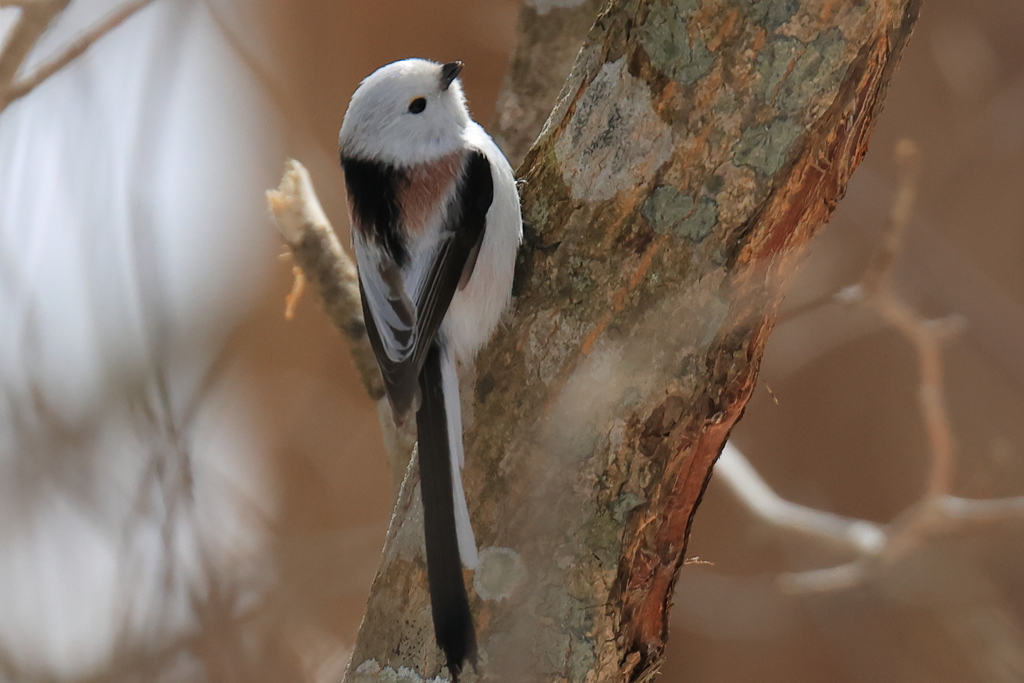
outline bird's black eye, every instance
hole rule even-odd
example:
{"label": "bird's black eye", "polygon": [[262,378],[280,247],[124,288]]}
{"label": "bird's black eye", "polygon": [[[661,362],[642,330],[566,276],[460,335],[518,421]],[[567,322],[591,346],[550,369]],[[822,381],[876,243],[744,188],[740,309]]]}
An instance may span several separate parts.
{"label": "bird's black eye", "polygon": [[427,103],[425,97],[417,97],[410,102],[408,109],[410,113],[416,114],[420,113],[424,111]]}

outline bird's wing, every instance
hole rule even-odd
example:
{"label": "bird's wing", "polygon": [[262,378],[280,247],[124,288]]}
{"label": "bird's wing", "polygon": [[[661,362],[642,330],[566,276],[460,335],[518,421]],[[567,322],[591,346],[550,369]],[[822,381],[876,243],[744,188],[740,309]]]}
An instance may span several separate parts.
{"label": "bird's wing", "polygon": [[[489,163],[484,153],[471,149],[467,154],[458,190],[445,209],[445,218],[438,234],[432,241],[421,244],[418,249],[399,252],[388,248],[385,240],[374,239],[372,231],[365,229],[354,231],[364,315],[369,338],[382,372],[395,416],[400,422],[418,403],[418,377],[428,350],[433,342],[453,296],[475,260],[471,258],[484,233],[487,213],[493,198],[493,182]],[[351,201],[358,206],[359,200],[353,197],[352,184],[347,182]],[[354,216],[356,220],[364,219],[356,209]],[[390,211],[397,221],[398,211]],[[346,166],[346,181],[350,172]]]}

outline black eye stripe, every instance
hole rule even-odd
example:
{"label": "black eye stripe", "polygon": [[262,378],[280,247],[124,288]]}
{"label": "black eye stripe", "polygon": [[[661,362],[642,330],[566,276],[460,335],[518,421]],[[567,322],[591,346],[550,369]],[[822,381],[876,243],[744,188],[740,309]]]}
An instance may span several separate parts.
{"label": "black eye stripe", "polygon": [[411,113],[416,114],[420,113],[425,110],[427,103],[425,97],[419,97],[412,100],[409,105],[408,111]]}

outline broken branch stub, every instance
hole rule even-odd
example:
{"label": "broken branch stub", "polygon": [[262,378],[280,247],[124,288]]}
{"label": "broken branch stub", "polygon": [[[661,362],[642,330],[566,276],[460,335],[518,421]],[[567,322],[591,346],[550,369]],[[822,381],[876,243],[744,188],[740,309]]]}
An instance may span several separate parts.
{"label": "broken branch stub", "polygon": [[[479,676],[488,680],[647,680],[657,672],[667,636],[668,610],[694,513],[721,448],[753,389],[762,352],[787,284],[810,239],[829,217],[864,151],[888,83],[917,16],[919,0],[848,3],[740,0],[612,1],[592,28],[555,109],[522,166],[524,218],[529,227],[518,265],[514,317],[478,357],[474,390],[466,393],[466,487],[482,559],[471,594],[481,648]],[[413,470],[400,496],[346,679],[352,681],[438,675],[442,670],[431,627],[422,545],[421,512]]]}

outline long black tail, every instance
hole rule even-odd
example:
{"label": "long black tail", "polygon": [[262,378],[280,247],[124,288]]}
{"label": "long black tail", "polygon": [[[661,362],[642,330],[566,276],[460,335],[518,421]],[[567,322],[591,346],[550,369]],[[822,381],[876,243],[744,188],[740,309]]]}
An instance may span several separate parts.
{"label": "long black tail", "polygon": [[436,342],[428,352],[420,374],[421,404],[417,413],[418,455],[424,516],[424,526],[431,606],[436,640],[446,656],[448,667],[455,682],[466,660],[476,663],[477,650],[475,633],[464,583],[456,529],[447,421],[441,371],[441,351]]}

